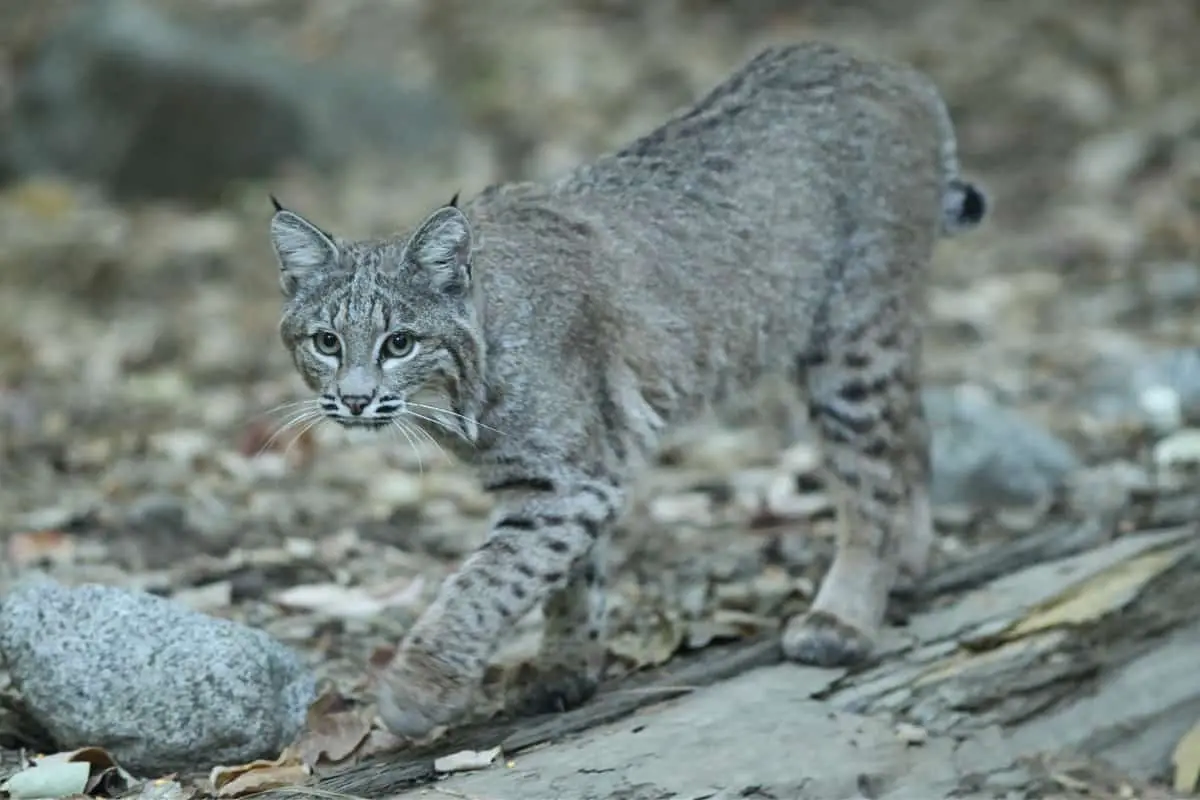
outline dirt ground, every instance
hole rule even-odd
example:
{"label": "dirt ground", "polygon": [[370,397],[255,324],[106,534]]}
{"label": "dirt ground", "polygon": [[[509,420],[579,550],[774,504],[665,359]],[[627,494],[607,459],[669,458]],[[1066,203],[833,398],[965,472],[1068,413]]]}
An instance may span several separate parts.
{"label": "dirt ground", "polygon": [[[351,440],[327,425],[270,439],[302,389],[277,338],[279,289],[266,235],[269,191],[346,236],[400,229],[460,189],[467,195],[498,179],[545,176],[646,129],[766,42],[821,36],[917,63],[942,86],[958,125],[964,171],[989,189],[995,212],[985,229],[939,249],[930,301],[926,372],[932,385],[976,385],[1070,442],[1093,473],[1155,467],[1155,443],[1195,420],[1190,407],[1167,429],[1125,399],[1138,368],[1200,341],[1200,50],[1200,13],[1179,0],[810,2],[694,0],[457,2],[170,2],[174,15],[232,29],[265,18],[255,33],[314,62],[347,57],[450,94],[474,127],[454,156],[437,162],[362,160],[332,176],[296,166],[274,180],[232,186],[216,204],[109,200],[101,187],[43,177],[9,183],[0,193],[0,526],[5,541],[0,590],[25,572],[144,588],[263,628],[302,651],[345,697],[363,696],[365,665],[395,643],[460,557],[481,540],[489,502],[469,473],[425,441]],[[936,569],[927,586],[899,600],[894,640],[872,666],[852,674],[781,666],[768,637],[783,617],[804,608],[831,555],[829,516],[778,498],[808,450],[782,451],[778,415],[768,409],[695,426],[662,454],[617,542],[612,685],[591,707],[546,719],[471,728],[458,745],[483,748],[504,743],[504,758],[488,769],[436,783],[430,760],[451,744],[326,769],[321,786],[362,796],[489,798],[827,798],[1174,797],[1172,748],[1200,717],[1197,501],[1190,482],[1159,483],[1089,501],[1072,496],[1014,516],[939,508]],[[509,664],[527,648],[537,620],[528,621],[502,661]]]}

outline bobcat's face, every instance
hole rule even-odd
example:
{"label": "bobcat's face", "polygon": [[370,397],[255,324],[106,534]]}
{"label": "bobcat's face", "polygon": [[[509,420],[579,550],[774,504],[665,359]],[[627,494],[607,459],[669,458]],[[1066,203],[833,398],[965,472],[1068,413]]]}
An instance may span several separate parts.
{"label": "bobcat's face", "polygon": [[462,387],[478,372],[479,334],[469,291],[470,230],[466,219],[457,208],[446,207],[433,214],[410,236],[400,241],[348,242],[335,240],[295,213],[279,208],[271,223],[272,240],[281,266],[281,281],[286,300],[280,327],[281,337],[300,375],[316,395],[306,418],[324,416],[345,427],[378,430],[394,425],[407,433],[410,422],[419,422],[473,440],[475,423],[463,404],[469,395]]}

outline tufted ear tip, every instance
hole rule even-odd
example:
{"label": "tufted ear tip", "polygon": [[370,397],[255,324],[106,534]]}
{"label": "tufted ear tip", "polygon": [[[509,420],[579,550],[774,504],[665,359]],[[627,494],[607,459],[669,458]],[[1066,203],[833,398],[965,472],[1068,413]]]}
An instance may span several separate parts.
{"label": "tufted ear tip", "polygon": [[427,272],[436,284],[447,290],[463,289],[470,278],[470,255],[472,244],[472,236],[469,222],[460,209],[453,205],[447,205],[432,213],[417,229],[410,239],[407,249],[408,258],[419,268]]}
{"label": "tufted ear tip", "polygon": [[270,222],[270,238],[280,266],[282,287],[286,295],[293,295],[300,284],[323,272],[336,267],[339,261],[339,249],[332,237],[297,213],[283,208],[276,203],[276,210]]}
{"label": "tufted ear tip", "polygon": [[275,195],[272,193],[268,195],[272,204],[273,210],[277,213],[286,210],[282,205]]}

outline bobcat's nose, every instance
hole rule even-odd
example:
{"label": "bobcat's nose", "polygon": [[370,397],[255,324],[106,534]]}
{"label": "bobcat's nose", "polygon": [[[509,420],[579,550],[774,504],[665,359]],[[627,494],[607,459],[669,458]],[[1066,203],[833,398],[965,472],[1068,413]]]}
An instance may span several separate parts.
{"label": "bobcat's nose", "polygon": [[360,416],[370,403],[373,398],[368,395],[341,395],[340,399],[353,416]]}

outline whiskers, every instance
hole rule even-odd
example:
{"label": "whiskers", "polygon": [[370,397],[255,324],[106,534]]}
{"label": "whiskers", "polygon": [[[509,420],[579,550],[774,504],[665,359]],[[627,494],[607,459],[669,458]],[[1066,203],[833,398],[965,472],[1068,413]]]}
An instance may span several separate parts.
{"label": "whiskers", "polygon": [[254,457],[260,456],[269,449],[286,434],[291,434],[282,454],[286,460],[292,449],[305,435],[324,419],[325,415],[318,398],[307,398],[282,403],[265,412],[263,416],[269,417],[286,416],[286,420],[278,424],[271,434],[254,453]]}
{"label": "whiskers", "polygon": [[[455,418],[473,424],[479,428],[490,431],[499,435],[504,435],[501,431],[443,407],[414,402],[410,400],[406,403],[409,409],[418,409]],[[437,419],[409,410],[408,414],[423,420],[442,430],[455,435],[474,445],[461,431],[450,428]]]}
{"label": "whiskers", "polygon": [[[444,459],[452,460],[443,443],[452,438],[467,443],[473,447],[477,446],[467,433],[468,425],[456,425],[449,420],[458,420],[501,435],[501,431],[443,407],[409,400],[403,404],[403,410],[390,415],[358,420],[345,420],[356,423],[347,430],[372,428],[377,431],[388,430],[396,440],[402,439],[415,454],[418,470],[423,476],[425,467],[422,451],[427,444]],[[262,414],[275,423],[272,431],[256,449],[252,456],[257,457],[286,441],[283,451],[284,459],[289,456],[293,447],[315,427],[327,418],[332,407],[328,398],[311,397],[282,403]]]}
{"label": "whiskers", "polygon": [[398,432],[403,437],[416,456],[419,474],[423,476],[424,466],[421,451],[420,443],[422,439],[431,443],[446,458],[446,453],[439,443],[429,433],[418,426],[410,424],[403,419],[403,415],[398,414],[390,418],[388,422],[388,429],[394,433]]}

